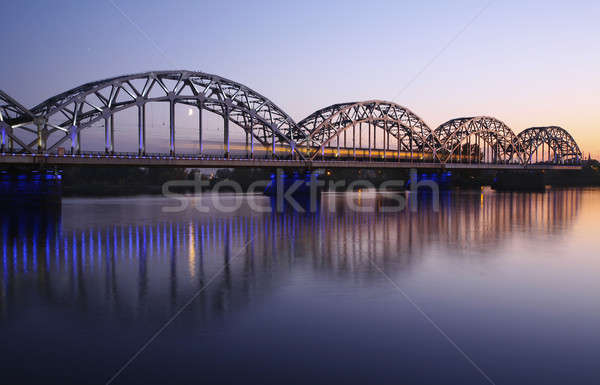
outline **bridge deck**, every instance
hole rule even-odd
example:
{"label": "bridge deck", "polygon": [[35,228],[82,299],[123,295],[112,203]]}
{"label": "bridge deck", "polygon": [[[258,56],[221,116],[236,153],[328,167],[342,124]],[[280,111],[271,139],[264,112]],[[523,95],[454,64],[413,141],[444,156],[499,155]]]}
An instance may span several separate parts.
{"label": "bridge deck", "polygon": [[527,165],[516,164],[466,163],[438,163],[383,161],[354,161],[350,160],[340,161],[333,160],[317,161],[265,159],[235,159],[186,156],[146,156],[124,155],[56,155],[6,154],[1,154],[0,159],[0,165],[34,165],[57,166],[125,166],[148,167],[220,168],[236,168],[240,167],[257,168],[307,168],[311,169],[324,168],[365,168],[442,169],[515,170],[580,170],[582,165],[543,164]]}

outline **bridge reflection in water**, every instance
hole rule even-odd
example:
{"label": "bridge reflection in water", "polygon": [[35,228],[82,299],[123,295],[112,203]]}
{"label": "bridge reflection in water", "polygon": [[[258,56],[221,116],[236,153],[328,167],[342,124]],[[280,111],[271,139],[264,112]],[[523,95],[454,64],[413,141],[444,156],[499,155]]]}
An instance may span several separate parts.
{"label": "bridge reflection in water", "polygon": [[[368,258],[372,258],[389,273],[396,273],[419,263],[423,254],[434,246],[456,251],[467,248],[480,248],[489,252],[525,232],[532,233],[564,232],[576,218],[580,207],[582,192],[578,190],[558,190],[540,194],[502,194],[489,191],[457,194],[442,193],[439,212],[434,211],[427,197],[423,197],[418,211],[384,212],[390,200],[386,195],[364,192],[351,196],[360,206],[373,209],[370,213],[350,211],[344,194],[324,195],[319,211],[311,214],[287,213],[254,213],[245,205],[233,214],[201,215],[191,209],[177,215],[162,213],[160,207],[168,203],[162,198],[79,200],[65,200],[62,212],[6,215],[2,217],[0,316],[9,319],[26,310],[27,302],[21,299],[36,295],[53,306],[76,306],[83,312],[90,310],[132,319],[149,316],[162,319],[170,314],[225,266],[224,271],[198,299],[204,305],[194,307],[194,314],[213,317],[251,301],[256,285],[273,284],[291,274],[294,269],[311,269],[342,278],[370,278]],[[264,197],[251,196],[246,199],[269,200]]]}

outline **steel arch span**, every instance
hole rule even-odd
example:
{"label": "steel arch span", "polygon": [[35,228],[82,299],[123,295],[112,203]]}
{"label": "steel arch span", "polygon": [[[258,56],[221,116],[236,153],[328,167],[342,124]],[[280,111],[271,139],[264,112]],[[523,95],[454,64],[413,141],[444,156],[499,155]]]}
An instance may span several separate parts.
{"label": "steel arch span", "polygon": [[[302,144],[303,151],[307,152],[307,157],[314,160],[317,156],[340,158],[369,158],[398,159],[416,156],[422,160],[426,153],[430,156],[435,153],[437,143],[435,135],[422,119],[407,108],[392,102],[376,100],[335,104],[319,110],[297,123],[306,139]],[[379,141],[377,135],[378,130],[380,134]]]}
{"label": "steel arch span", "polygon": [[202,154],[202,111],[206,110],[221,116],[224,122],[223,136],[224,156],[229,157],[229,121],[244,129],[249,147],[253,149],[255,141],[266,148],[270,148],[274,157],[277,149],[284,149],[284,156],[304,157],[296,149],[296,141],[303,139],[294,120],[267,98],[243,85],[216,75],[189,71],[157,71],[116,77],[85,84],[50,98],[30,110],[37,120],[22,116],[14,118],[13,124],[36,126],[30,130],[36,134],[35,140],[28,144],[22,143],[20,148],[25,152],[53,152],[65,142],[70,144],[72,152],[77,153],[80,149],[80,133],[98,122],[104,124],[105,149],[108,154],[114,151],[114,113],[136,107],[138,120],[137,134],[139,154],[144,154],[146,150],[146,127],[145,106],[151,102],[164,102],[169,104],[169,146],[171,155],[175,153],[175,104],[182,104],[198,108],[198,137]]}
{"label": "steel arch span", "polygon": [[30,111],[21,104],[0,89],[0,146],[3,153],[7,148],[7,144],[16,144],[27,151],[32,152],[32,148],[21,139],[23,135],[27,133],[35,135],[37,133],[27,125],[34,123],[35,117],[31,111]]}
{"label": "steel arch span", "polygon": [[509,127],[501,121],[496,118],[485,116],[452,119],[442,124],[434,131],[440,143],[437,151],[438,157],[442,162],[450,162],[454,161],[483,163],[487,161],[486,157],[490,155],[492,163],[523,163],[519,139]]}
{"label": "steel arch span", "polygon": [[[519,133],[518,136],[520,141],[523,158],[526,164],[538,163],[539,161],[546,162],[563,164],[568,163],[579,163],[583,158],[581,150],[571,135],[563,128],[556,126],[549,126],[545,127],[531,127]],[[541,146],[541,159],[539,152]]]}

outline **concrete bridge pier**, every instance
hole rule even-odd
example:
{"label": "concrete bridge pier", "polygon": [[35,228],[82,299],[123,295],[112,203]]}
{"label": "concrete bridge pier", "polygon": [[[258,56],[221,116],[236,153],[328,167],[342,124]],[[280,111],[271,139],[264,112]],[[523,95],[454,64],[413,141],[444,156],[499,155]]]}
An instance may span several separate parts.
{"label": "concrete bridge pier", "polygon": [[534,170],[523,170],[519,171],[516,170],[512,171],[498,171],[495,179],[492,188],[498,191],[545,191],[546,179],[544,171]]}
{"label": "concrete bridge pier", "polygon": [[412,173],[407,180],[407,188],[409,188],[411,183],[413,183],[414,179],[415,179],[413,174],[416,174],[416,182],[418,183],[426,181],[430,181],[435,182],[440,190],[445,190],[449,189],[454,186],[456,178],[456,172],[443,169],[434,169],[430,170],[416,170]]}
{"label": "concrete bridge pier", "polygon": [[309,195],[315,192],[311,187],[316,187],[318,192],[320,191],[317,181],[321,177],[321,172],[317,170],[290,170],[276,169],[270,176],[270,182],[265,189],[264,194],[270,196],[276,196],[279,194],[291,194],[297,196]]}
{"label": "concrete bridge pier", "polygon": [[62,176],[60,172],[54,169],[34,169],[15,167],[0,170],[0,205],[3,209],[19,207],[39,207],[60,206],[62,194]]}
{"label": "concrete bridge pier", "polygon": [[299,212],[315,212],[319,210],[320,195],[323,189],[324,182],[320,180],[322,175],[320,171],[310,170],[305,170],[286,171],[278,169],[271,175],[270,182],[263,193],[271,198],[271,208],[273,212],[283,212],[289,210]]}

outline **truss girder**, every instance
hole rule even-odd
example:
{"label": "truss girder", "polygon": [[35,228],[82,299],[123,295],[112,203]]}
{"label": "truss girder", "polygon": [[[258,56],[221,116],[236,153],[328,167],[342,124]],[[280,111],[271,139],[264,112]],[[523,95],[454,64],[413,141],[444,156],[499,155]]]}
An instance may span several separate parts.
{"label": "truss girder", "polygon": [[[314,159],[323,148],[347,130],[354,127],[358,124],[365,123],[387,132],[397,140],[398,149],[402,151],[412,151],[416,152],[425,151],[435,152],[437,142],[432,131],[421,118],[407,108],[391,102],[376,100],[336,104],[317,111],[301,121],[298,125],[304,133],[307,138],[301,145],[312,150],[310,157]],[[371,143],[374,149],[375,143]]]}
{"label": "truss girder", "polygon": [[462,147],[467,139],[478,139],[493,149],[495,161],[499,163],[506,163],[523,162],[522,155],[519,150],[521,148],[518,137],[514,133],[508,126],[499,120],[492,117],[484,116],[479,117],[469,117],[453,119],[446,122],[435,129],[434,133],[439,141],[438,156],[443,162],[447,162],[454,158],[461,153]]}
{"label": "truss girder", "polygon": [[31,145],[26,144],[26,140],[22,139],[23,135],[30,134],[37,135],[37,128],[33,127],[36,122],[36,118],[33,113],[0,89],[0,147],[3,152],[12,147],[13,151],[16,148],[21,151],[28,152],[33,152],[33,146],[35,142]]}
{"label": "truss girder", "polygon": [[583,156],[579,147],[571,135],[563,128],[556,126],[549,126],[545,127],[531,127],[519,133],[518,135],[524,160],[527,164],[532,163],[533,156],[540,146],[547,145],[554,155],[554,162],[560,163],[571,162],[579,162]]}
{"label": "truss girder", "polygon": [[[48,131],[49,136],[62,130],[64,136],[46,150],[52,150],[65,141],[70,139],[72,134],[71,127],[76,127],[77,132],[86,129],[118,112],[129,108],[142,106],[150,102],[166,102],[193,106],[218,114],[239,126],[265,146],[279,145],[295,148],[297,141],[303,139],[293,119],[271,101],[246,86],[218,76],[199,72],[183,71],[158,71],[117,77],[85,84],[50,98],[31,109],[32,113],[53,124]],[[298,156],[302,157],[301,153],[295,152]]]}

